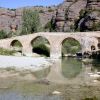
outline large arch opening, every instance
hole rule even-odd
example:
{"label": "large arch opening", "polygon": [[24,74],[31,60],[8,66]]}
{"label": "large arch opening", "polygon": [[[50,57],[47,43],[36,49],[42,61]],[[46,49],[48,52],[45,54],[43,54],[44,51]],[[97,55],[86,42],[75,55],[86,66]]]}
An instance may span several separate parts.
{"label": "large arch opening", "polygon": [[79,42],[80,41],[75,40],[77,39],[71,38],[70,37],[65,39],[64,39],[62,43],[62,56],[72,56],[76,54],[77,53],[79,53],[80,55],[81,51],[81,46]]}
{"label": "large arch opening", "polygon": [[10,45],[12,50],[16,50],[14,51],[22,53],[22,47],[23,47],[20,41],[18,40],[13,40]]}
{"label": "large arch opening", "polygon": [[39,36],[37,37],[31,41],[32,49],[32,51],[35,55],[36,57],[36,53],[39,57],[40,56],[50,57],[50,45],[49,41],[45,38],[41,36]]}

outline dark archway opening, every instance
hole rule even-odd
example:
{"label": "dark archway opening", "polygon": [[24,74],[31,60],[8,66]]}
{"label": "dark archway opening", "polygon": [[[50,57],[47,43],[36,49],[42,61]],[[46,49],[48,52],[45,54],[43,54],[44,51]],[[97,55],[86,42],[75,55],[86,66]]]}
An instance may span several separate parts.
{"label": "dark archway opening", "polygon": [[98,43],[98,49],[100,49],[100,43]]}
{"label": "dark archway opening", "polygon": [[23,47],[20,41],[16,40],[13,40],[10,45],[13,51],[14,49],[17,53],[18,52],[22,53],[22,47]]}
{"label": "dark archway opening", "polygon": [[49,41],[45,38],[41,36],[37,37],[31,41],[32,48],[32,52],[37,54],[41,56],[50,57],[50,45]]}
{"label": "dark archway opening", "polygon": [[79,42],[73,38],[68,38],[64,39],[64,41],[62,43],[62,56],[75,56],[77,52],[78,53],[81,53],[81,46]]}
{"label": "dark archway opening", "polygon": [[91,47],[91,50],[96,50],[95,46],[93,44]]}

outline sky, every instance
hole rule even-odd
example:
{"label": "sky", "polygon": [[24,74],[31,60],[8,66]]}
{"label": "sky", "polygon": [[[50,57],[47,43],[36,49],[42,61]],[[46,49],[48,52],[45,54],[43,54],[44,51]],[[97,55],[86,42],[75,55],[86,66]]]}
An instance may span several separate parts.
{"label": "sky", "polygon": [[0,7],[11,8],[16,8],[28,6],[38,6],[36,5],[41,6],[39,5],[45,6],[56,5],[61,3],[62,2],[64,1],[62,0],[0,0]]}

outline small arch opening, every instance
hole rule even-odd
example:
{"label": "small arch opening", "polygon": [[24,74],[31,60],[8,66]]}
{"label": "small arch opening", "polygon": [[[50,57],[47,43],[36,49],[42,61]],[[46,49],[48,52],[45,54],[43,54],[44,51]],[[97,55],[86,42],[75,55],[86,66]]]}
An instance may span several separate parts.
{"label": "small arch opening", "polygon": [[16,50],[14,51],[22,53],[22,47],[23,47],[20,41],[16,40],[13,40],[10,45],[12,50]]}

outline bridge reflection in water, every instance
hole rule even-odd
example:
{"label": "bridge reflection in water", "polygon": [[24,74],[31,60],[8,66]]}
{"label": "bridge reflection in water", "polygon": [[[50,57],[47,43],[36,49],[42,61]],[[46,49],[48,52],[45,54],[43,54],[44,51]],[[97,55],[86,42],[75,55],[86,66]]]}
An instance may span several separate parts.
{"label": "bridge reflection in water", "polygon": [[55,60],[53,64],[50,69],[50,71],[47,76],[47,79],[53,82],[58,83],[63,83],[74,84],[78,84],[89,83],[93,82],[93,79],[95,79],[91,77],[91,73],[92,74],[96,73],[100,71],[100,63],[98,63],[95,61],[94,60],[93,64],[87,64],[81,63],[83,62],[79,59],[73,58],[62,58],[64,59],[59,59]]}

